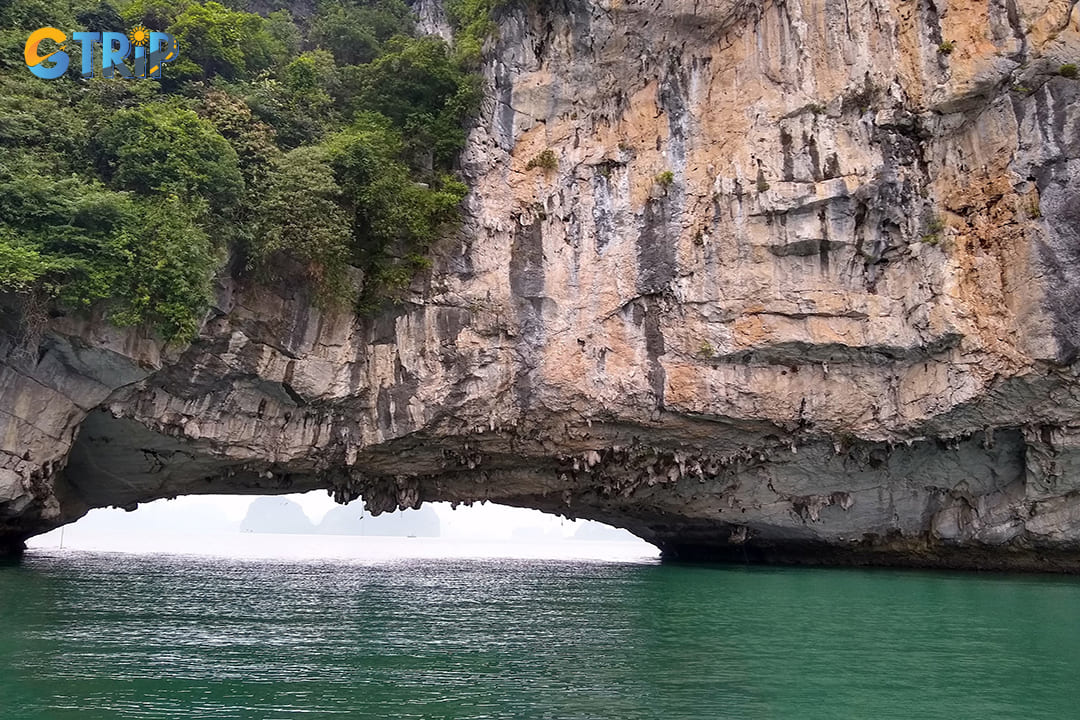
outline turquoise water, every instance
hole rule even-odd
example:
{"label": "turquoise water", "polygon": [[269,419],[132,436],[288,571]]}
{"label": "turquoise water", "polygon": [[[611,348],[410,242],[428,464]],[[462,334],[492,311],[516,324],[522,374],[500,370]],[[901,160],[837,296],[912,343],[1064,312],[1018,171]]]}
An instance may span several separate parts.
{"label": "turquoise water", "polygon": [[620,719],[727,718],[777,719],[1068,718],[1080,716],[1080,583],[1073,579],[872,571],[720,568],[584,561],[424,559],[369,562],[240,560],[37,551],[19,565],[0,567],[0,716],[6,720],[69,718],[606,718]]}

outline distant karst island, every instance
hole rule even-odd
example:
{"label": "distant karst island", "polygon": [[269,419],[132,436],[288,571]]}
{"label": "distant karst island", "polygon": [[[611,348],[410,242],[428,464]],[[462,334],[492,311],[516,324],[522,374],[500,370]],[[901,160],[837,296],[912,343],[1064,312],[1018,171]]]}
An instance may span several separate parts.
{"label": "distant karst island", "polygon": [[252,501],[240,526],[241,532],[283,534],[305,534],[418,537],[440,537],[441,525],[438,515],[431,507],[425,506],[415,510],[396,511],[373,516],[366,512],[363,502],[358,500],[348,504],[332,508],[317,525],[306,515],[298,503],[283,497],[260,497]]}

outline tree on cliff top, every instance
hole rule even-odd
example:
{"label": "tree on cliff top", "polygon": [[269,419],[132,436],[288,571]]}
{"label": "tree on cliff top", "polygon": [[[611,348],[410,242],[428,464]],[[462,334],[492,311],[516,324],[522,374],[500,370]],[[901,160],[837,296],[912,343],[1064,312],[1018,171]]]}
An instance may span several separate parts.
{"label": "tree on cliff top", "polygon": [[[320,0],[315,14],[298,25],[286,11],[261,17],[232,2],[181,0],[76,0],[63,4],[34,0],[11,0],[0,11],[0,117],[0,289],[51,301],[58,312],[100,307],[115,324],[150,324],[168,339],[190,337],[197,330],[207,306],[213,277],[232,255],[247,259],[226,266],[251,270],[260,278],[283,256],[301,260],[319,298],[371,308],[396,295],[427,262],[424,252],[453,221],[466,188],[450,174],[478,99],[477,80],[441,40],[412,38],[413,22],[402,0]],[[120,20],[174,33],[181,44],[181,58],[158,81],[79,80],[73,71],[55,81],[40,81],[18,61],[26,34],[41,25],[115,31]],[[356,297],[345,281],[349,264],[365,271],[364,296]]]}

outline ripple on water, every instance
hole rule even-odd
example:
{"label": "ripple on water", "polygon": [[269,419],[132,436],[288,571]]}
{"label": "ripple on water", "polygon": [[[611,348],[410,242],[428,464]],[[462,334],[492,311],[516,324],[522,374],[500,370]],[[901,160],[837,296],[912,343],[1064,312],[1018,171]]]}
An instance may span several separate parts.
{"label": "ripple on water", "polygon": [[871,718],[1073,718],[1080,703],[1080,582],[1060,578],[861,571],[712,568],[570,561],[423,559],[380,563],[242,560],[86,554],[30,554],[22,565],[0,568],[0,701],[3,719],[106,718],[617,718],[621,720],[668,718],[856,719]]}

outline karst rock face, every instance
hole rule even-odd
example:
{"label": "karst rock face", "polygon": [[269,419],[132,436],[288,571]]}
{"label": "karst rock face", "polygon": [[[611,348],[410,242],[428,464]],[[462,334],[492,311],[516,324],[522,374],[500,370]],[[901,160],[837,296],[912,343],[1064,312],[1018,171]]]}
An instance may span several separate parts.
{"label": "karst rock face", "polygon": [[[722,559],[1079,570],[1080,559],[1080,82],[1060,67],[1080,60],[1080,7],[1064,0],[963,0],[617,1],[560,0],[505,8],[486,50],[486,101],[461,162],[472,185],[463,230],[438,247],[431,276],[416,280],[406,304],[370,320],[316,310],[299,282],[270,287],[224,278],[199,339],[185,348],[166,347],[144,332],[112,328],[100,317],[61,316],[29,324],[16,298],[7,298],[0,377],[0,544],[8,550],[93,508],[192,493],[271,493],[325,488],[379,510],[437,500],[490,500],[601,520],[630,529],[673,555]],[[421,13],[433,32],[444,32],[438,6],[426,1]]]}

